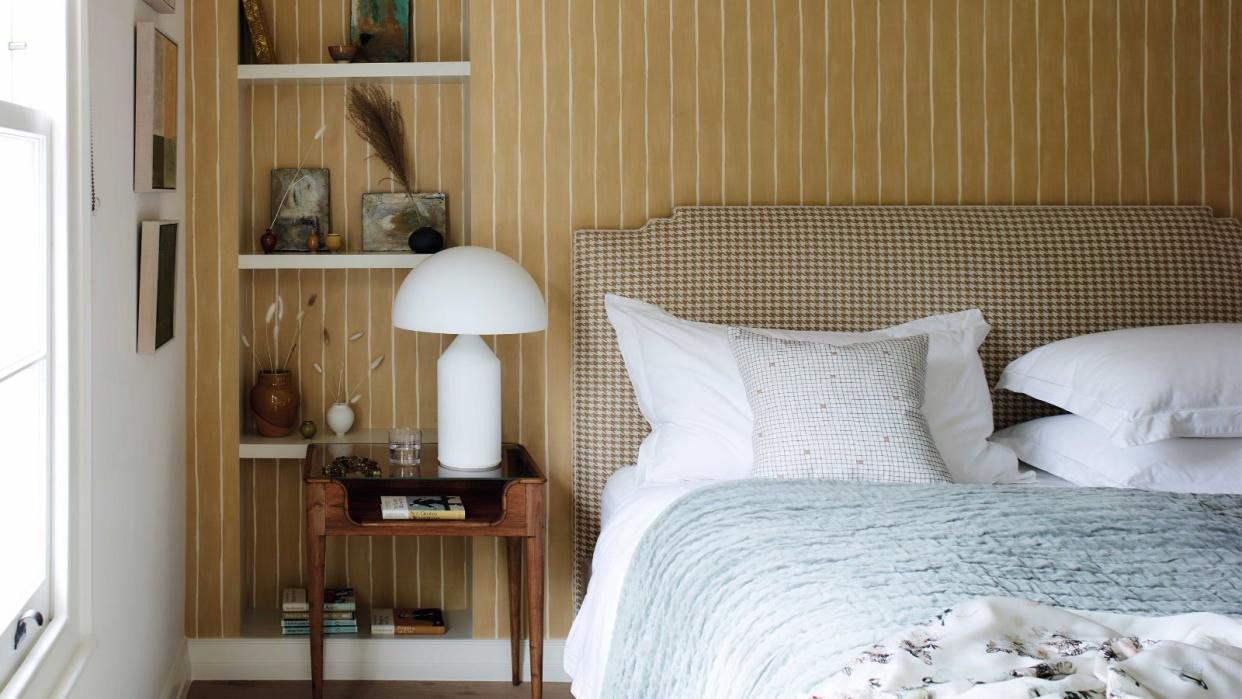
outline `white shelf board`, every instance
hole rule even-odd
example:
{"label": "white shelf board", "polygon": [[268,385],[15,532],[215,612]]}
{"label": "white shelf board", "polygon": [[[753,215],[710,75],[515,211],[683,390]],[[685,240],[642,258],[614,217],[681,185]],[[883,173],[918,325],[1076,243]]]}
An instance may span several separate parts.
{"label": "white shelf board", "polygon": [[[472,613],[470,609],[444,610],[445,619],[448,629],[444,635],[371,635],[370,630],[370,609],[360,605],[357,612],[359,630],[357,633],[325,635],[325,640],[344,639],[366,639],[399,642],[411,642],[445,640],[464,640],[472,638]],[[303,644],[307,643],[308,637],[295,635],[289,636],[281,634],[280,612],[273,610],[245,609],[242,621],[241,638],[260,638],[283,639]]]}
{"label": "white shelf board", "polygon": [[293,83],[302,82],[334,84],[375,81],[418,82],[461,82],[470,77],[470,63],[466,61],[454,62],[362,63],[339,64],[335,63],[310,64],[238,65],[238,79],[242,82],[261,83]]}
{"label": "white shelf board", "polygon": [[430,256],[411,253],[378,253],[352,252],[350,253],[299,253],[243,254],[239,255],[239,269],[412,269]]}
{"label": "white shelf board", "polygon": [[[296,430],[286,437],[273,438],[247,433],[241,434],[239,446],[239,459],[304,459],[309,445],[314,444],[380,444],[388,442],[387,428],[368,429],[364,428],[355,429],[343,436],[334,435],[321,425],[319,431],[312,439],[304,439]],[[423,442],[434,443],[437,438],[436,430],[423,428],[421,431]]]}

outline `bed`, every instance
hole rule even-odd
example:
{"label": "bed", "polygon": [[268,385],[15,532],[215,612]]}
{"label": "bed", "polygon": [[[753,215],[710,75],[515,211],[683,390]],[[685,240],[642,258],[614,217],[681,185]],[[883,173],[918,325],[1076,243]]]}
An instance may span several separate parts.
{"label": "bed", "polygon": [[[583,231],[575,234],[573,256],[573,387],[574,595],[582,604],[566,648],[566,664],[577,696],[696,696],[709,684],[722,696],[784,696],[806,679],[797,675],[814,663],[840,663],[827,649],[802,658],[789,645],[815,646],[804,637],[761,631],[771,642],[733,659],[718,646],[704,646],[695,658],[693,636],[681,632],[686,624],[727,637],[711,609],[682,613],[675,598],[660,599],[660,586],[700,586],[693,568],[677,569],[676,546],[684,546],[682,558],[720,543],[702,531],[694,541],[677,540],[713,514],[711,499],[754,498],[738,489],[774,484],[682,484],[636,489],[629,466],[646,431],[601,303],[606,292],[647,300],[688,319],[750,326],[858,331],[965,308],[980,308],[994,328],[979,352],[991,381],[1008,362],[1034,347],[1062,338],[1115,328],[1242,320],[1242,227],[1201,207],[689,207],[632,231]],[[1033,485],[961,489],[957,512],[977,507],[977,520],[1018,500],[1029,503],[1030,515],[1082,502],[1058,527],[1088,529],[1093,516],[1111,516],[1118,529],[1152,527],[1126,514],[1135,507],[1159,510],[1201,536],[1173,536],[1161,545],[1189,563],[1175,593],[1158,600],[1141,585],[1125,596],[1106,588],[1115,570],[1086,566],[1103,580],[1092,598],[1063,570],[1035,579],[1024,573],[978,583],[998,566],[1026,566],[1014,556],[974,560],[954,594],[1042,597],[1137,613],[1209,610],[1242,615],[1242,589],[1228,581],[1224,595],[1212,591],[1220,564],[1241,564],[1237,499],[1201,501],[1110,499],[1042,477]],[[920,587],[923,578],[902,593],[908,604],[879,610],[856,598],[846,599],[857,611],[849,642],[897,629],[944,602]],[[998,392],[993,397],[996,429],[1056,411],[1021,395]],[[874,489],[840,492],[837,509],[873,513]],[[824,493],[804,493],[795,485],[778,497],[807,500],[801,512],[828,519],[833,511],[818,512]],[[744,599],[711,588],[711,605],[736,611]],[[1080,551],[1085,561],[1125,539],[1104,537]],[[884,499],[919,504],[930,496],[910,491]],[[723,579],[745,577],[744,568],[716,568]],[[1031,545],[1074,548],[1053,537]],[[812,603],[802,612],[807,619],[824,605]],[[783,542],[776,532],[766,548],[780,548]],[[727,642],[745,647],[746,631]],[[1042,559],[1044,568],[1057,568],[1056,556]],[[922,565],[913,550],[904,565]],[[1146,579],[1161,582],[1164,572],[1154,570]],[[722,544],[715,560],[732,558]],[[626,579],[647,574],[642,585]],[[840,551],[819,551],[830,560]],[[763,539],[749,530],[743,539]]]}

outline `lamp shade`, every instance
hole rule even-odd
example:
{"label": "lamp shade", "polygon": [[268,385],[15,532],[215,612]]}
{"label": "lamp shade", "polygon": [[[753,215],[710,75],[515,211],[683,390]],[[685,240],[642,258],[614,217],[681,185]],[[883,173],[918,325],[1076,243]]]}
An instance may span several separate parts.
{"label": "lamp shade", "polygon": [[527,333],[547,328],[547,310],[538,287],[528,272],[511,258],[490,248],[459,246],[436,253],[413,269],[407,276],[397,294],[393,308],[393,324],[399,328],[428,333],[482,335]]}

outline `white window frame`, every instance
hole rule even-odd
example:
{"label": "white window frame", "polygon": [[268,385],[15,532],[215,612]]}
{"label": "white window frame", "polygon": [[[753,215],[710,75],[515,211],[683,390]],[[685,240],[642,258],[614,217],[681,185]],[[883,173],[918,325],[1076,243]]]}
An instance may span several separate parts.
{"label": "white window frame", "polygon": [[0,689],[0,699],[23,697],[59,697],[67,695],[94,650],[89,582],[91,505],[90,336],[90,160],[87,22],[86,0],[41,0],[64,8],[64,50],[58,52],[60,60],[43,63],[50,81],[59,80],[67,88],[38,107],[53,118],[51,143],[52,255],[52,374],[52,438],[50,582],[53,617],[7,685]]}

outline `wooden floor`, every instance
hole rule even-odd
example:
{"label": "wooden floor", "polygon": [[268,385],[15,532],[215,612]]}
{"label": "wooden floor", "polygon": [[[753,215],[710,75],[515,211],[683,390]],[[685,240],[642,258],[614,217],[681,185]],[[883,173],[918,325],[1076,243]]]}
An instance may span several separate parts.
{"label": "wooden floor", "polygon": [[[508,683],[484,682],[427,682],[329,681],[325,685],[324,699],[457,699],[466,697],[480,699],[518,699],[531,697],[528,683],[515,687]],[[191,686],[188,699],[303,699],[310,694],[310,681],[194,681]],[[572,699],[568,684],[545,683],[543,696],[547,699]]]}

